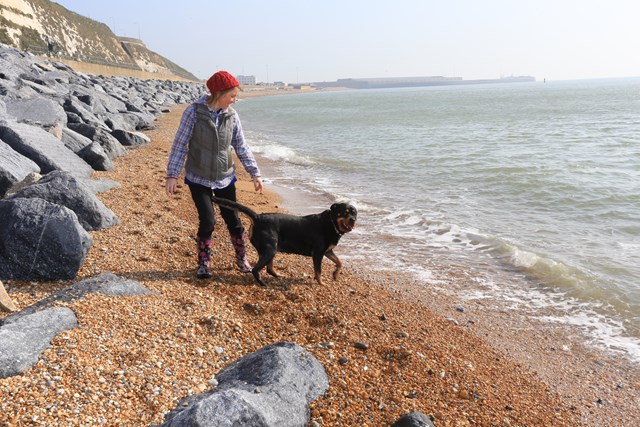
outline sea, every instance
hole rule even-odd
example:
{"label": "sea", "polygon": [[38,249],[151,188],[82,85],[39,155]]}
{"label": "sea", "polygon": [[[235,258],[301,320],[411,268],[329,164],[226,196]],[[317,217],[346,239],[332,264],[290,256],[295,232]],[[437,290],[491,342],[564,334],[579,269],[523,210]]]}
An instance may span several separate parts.
{"label": "sea", "polygon": [[284,208],[295,215],[321,212],[333,201],[351,201],[360,211],[357,229],[343,237],[336,251],[346,264],[358,262],[373,270],[404,273],[415,279],[415,285],[456,296],[460,301],[490,299],[540,321],[566,326],[581,331],[586,344],[640,362],[640,78],[534,82],[315,92],[243,99],[236,104],[248,142],[265,167],[263,173],[267,186],[284,195]]}

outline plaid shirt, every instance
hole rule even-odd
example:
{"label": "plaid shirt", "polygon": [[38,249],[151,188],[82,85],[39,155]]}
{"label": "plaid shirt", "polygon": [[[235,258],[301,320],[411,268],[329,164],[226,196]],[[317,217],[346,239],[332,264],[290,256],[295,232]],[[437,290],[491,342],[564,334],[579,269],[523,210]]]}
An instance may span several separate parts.
{"label": "plaid shirt", "polygon": [[[180,124],[175,136],[170,153],[167,168],[167,176],[178,178],[183,169],[188,151],[188,144],[191,138],[196,121],[196,109],[194,103],[186,108],[182,116]],[[234,119],[234,125],[231,144],[235,151],[237,156],[247,172],[253,177],[261,176],[257,163],[250,148],[245,140],[238,114],[236,113]],[[236,178],[235,173],[225,179],[218,181],[213,181],[205,179],[186,170],[185,173],[185,183],[194,183],[216,189],[224,188],[230,185]],[[217,111],[210,110],[210,115],[217,128],[218,125],[220,113],[224,111],[220,109]],[[204,95],[195,103],[205,104],[208,96]]]}

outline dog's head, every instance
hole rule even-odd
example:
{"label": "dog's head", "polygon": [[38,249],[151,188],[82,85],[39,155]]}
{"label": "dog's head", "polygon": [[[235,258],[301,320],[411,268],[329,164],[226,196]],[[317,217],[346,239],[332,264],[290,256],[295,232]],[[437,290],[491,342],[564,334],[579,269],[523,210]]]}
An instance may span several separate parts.
{"label": "dog's head", "polygon": [[334,223],[336,230],[341,234],[348,233],[354,229],[357,218],[357,209],[349,203],[333,203],[330,208],[332,220]]}

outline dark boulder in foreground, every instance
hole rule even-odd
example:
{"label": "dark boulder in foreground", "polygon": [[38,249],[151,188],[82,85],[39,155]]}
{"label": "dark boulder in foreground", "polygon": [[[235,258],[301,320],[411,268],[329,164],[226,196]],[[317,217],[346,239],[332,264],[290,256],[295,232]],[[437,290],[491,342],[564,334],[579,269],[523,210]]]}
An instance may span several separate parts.
{"label": "dark boulder in foreground", "polygon": [[412,411],[411,413],[405,414],[393,423],[391,427],[434,427],[434,425],[429,417],[422,413],[418,411]]}
{"label": "dark boulder in foreground", "polygon": [[0,216],[2,223],[0,230],[0,280],[53,280],[74,278],[82,265],[92,243],[92,238],[79,223],[76,214],[68,208],[37,198],[14,198],[7,200],[0,200]]}
{"label": "dark boulder in foreground", "polygon": [[272,344],[233,362],[216,376],[219,386],[208,392],[188,397],[180,402],[178,408],[168,414],[165,419],[164,427],[193,426],[293,427],[303,427],[308,425],[310,418],[309,403],[324,393],[328,387],[328,378],[322,365],[309,353],[297,344],[282,342]]}

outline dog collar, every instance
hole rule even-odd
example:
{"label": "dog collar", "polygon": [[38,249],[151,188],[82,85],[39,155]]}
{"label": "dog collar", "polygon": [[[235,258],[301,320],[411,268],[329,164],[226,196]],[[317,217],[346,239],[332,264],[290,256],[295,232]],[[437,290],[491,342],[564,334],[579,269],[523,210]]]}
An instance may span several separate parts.
{"label": "dog collar", "polygon": [[334,220],[331,221],[331,222],[333,226],[334,230],[338,235],[342,236],[345,233],[340,232]]}

